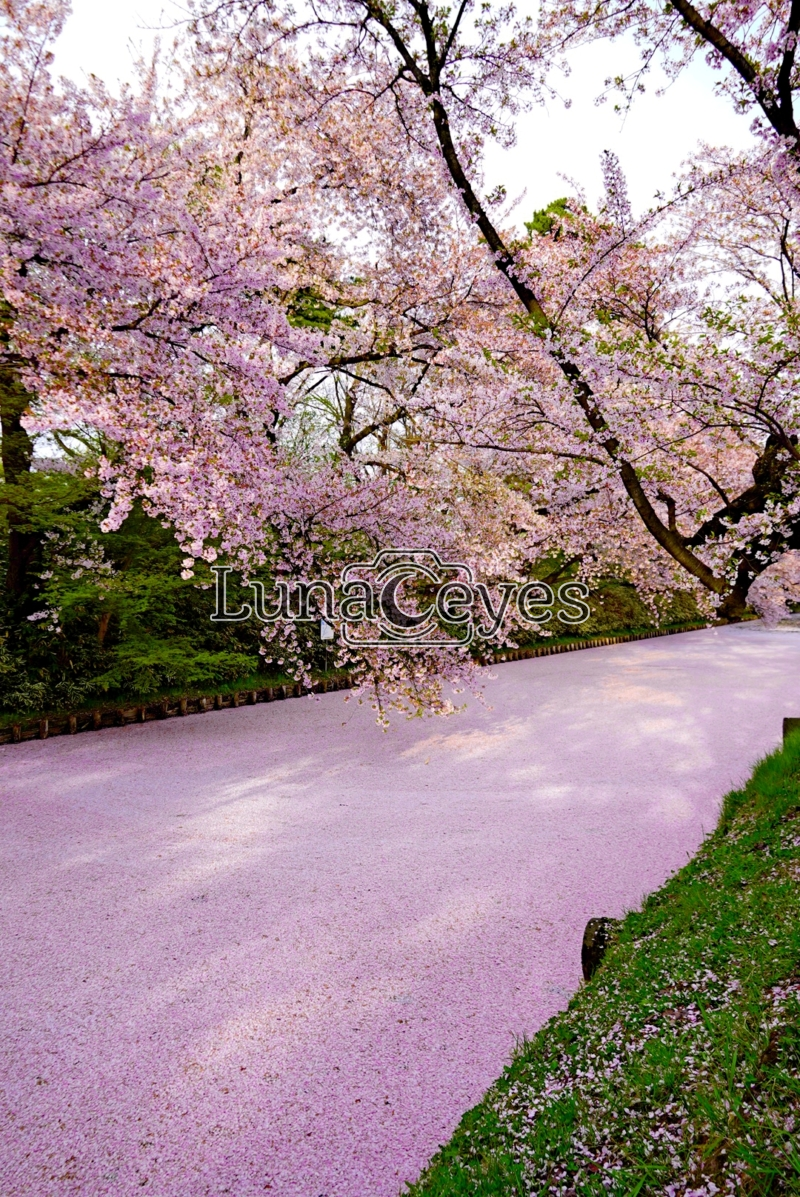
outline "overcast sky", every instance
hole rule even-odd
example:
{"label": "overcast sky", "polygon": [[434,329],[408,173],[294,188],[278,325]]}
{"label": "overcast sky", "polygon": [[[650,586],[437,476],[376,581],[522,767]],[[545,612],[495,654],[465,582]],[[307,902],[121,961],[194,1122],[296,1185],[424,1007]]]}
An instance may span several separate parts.
{"label": "overcast sky", "polygon": [[[517,145],[509,151],[491,148],[488,161],[489,183],[503,182],[511,196],[526,193],[519,210],[519,218],[572,190],[559,175],[571,177],[584,188],[590,205],[595,203],[601,191],[599,156],[603,148],[617,152],[628,179],[634,209],[647,208],[656,192],[670,190],[672,176],[699,142],[740,147],[750,144],[749,118],[736,115],[728,101],[713,95],[714,74],[701,62],[695,64],[661,97],[655,96],[656,79],[650,85],[650,92],[639,99],[625,119],[613,111],[613,101],[599,106],[595,102],[606,76],[626,73],[637,65],[636,47],[619,43],[587,47],[572,55],[572,75],[563,85],[564,94],[573,100],[569,110],[557,101],[519,117]],[[159,0],[73,0],[73,13],[57,48],[56,70],[80,80],[84,73],[94,73],[112,85],[130,77],[134,46],[148,53],[155,35],[149,28],[175,19],[181,9]]]}

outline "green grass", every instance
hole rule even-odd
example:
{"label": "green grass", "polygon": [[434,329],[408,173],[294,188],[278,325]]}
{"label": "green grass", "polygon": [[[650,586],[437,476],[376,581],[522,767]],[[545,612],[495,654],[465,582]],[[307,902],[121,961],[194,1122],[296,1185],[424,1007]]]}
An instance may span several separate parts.
{"label": "green grass", "polygon": [[[143,695],[124,691],[90,699],[70,708],[58,709],[53,708],[22,713],[0,712],[0,728],[4,729],[17,723],[25,725],[33,724],[41,718],[59,719],[79,711],[110,710],[135,706],[156,704],[164,699],[187,698],[191,700],[203,697],[212,698],[217,694],[228,695],[249,690],[295,683],[296,679],[288,673],[277,671],[255,672],[231,681],[205,686],[176,686],[159,688],[151,694]],[[314,670],[313,678],[340,678],[345,671],[332,669],[324,671]]]}
{"label": "green grass", "polygon": [[538,1195],[639,1197],[690,1194],[800,1195],[800,733],[794,733],[783,750],[761,762],[745,789],[726,796],[718,826],[688,865],[621,922],[616,940],[591,982],[581,988],[568,1008],[518,1048],[511,1065],[478,1106],[471,1110],[410,1192],[415,1197],[532,1197]]}

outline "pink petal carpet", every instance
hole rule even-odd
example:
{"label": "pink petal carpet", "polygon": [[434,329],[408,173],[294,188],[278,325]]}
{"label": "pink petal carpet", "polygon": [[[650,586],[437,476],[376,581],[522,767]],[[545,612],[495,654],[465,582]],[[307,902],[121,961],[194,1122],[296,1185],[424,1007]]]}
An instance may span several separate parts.
{"label": "pink petal carpet", "polygon": [[451,720],[395,721],[387,734],[374,726],[372,712],[334,694],[0,749],[1,878],[0,1191],[4,1197],[150,1194],[154,1197],[395,1197],[502,1069],[515,1042],[563,1006],[580,982],[579,939],[590,915],[619,915],[680,866],[714,824],[719,801],[780,738],[782,716],[800,713],[800,636],[743,626],[508,664],[486,686],[490,711],[476,703]]}

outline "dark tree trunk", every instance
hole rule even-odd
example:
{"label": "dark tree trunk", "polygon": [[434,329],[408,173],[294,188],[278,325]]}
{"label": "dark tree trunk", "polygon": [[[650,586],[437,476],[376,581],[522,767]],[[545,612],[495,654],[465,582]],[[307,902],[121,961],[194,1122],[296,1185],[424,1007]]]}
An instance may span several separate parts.
{"label": "dark tree trunk", "polygon": [[30,404],[31,396],[22,386],[14,368],[4,364],[0,369],[0,421],[2,436],[2,458],[8,533],[8,562],[6,578],[6,589],[17,602],[25,592],[30,571],[37,555],[40,539],[37,533],[29,529],[24,509],[25,505],[22,489],[30,476],[33,444],[20,419]]}
{"label": "dark tree trunk", "polygon": [[741,621],[747,613],[748,608],[747,601],[747,596],[750,585],[756,575],[743,564],[739,569],[736,583],[720,604],[717,611],[717,615],[720,620],[731,623]]}

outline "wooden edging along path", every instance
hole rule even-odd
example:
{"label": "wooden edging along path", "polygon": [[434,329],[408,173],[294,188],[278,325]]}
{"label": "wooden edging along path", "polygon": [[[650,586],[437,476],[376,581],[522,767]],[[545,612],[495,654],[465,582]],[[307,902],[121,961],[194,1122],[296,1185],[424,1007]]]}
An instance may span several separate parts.
{"label": "wooden edging along path", "polygon": [[[193,698],[163,699],[147,704],[127,704],[118,708],[98,709],[16,723],[0,729],[0,744],[15,743],[145,722],[308,695],[309,691],[298,682]],[[621,633],[565,643],[506,650],[497,653],[486,665],[540,657],[699,630],[710,625],[699,623],[694,625],[632,633]],[[310,693],[317,694],[351,688],[350,675],[314,680]]]}

